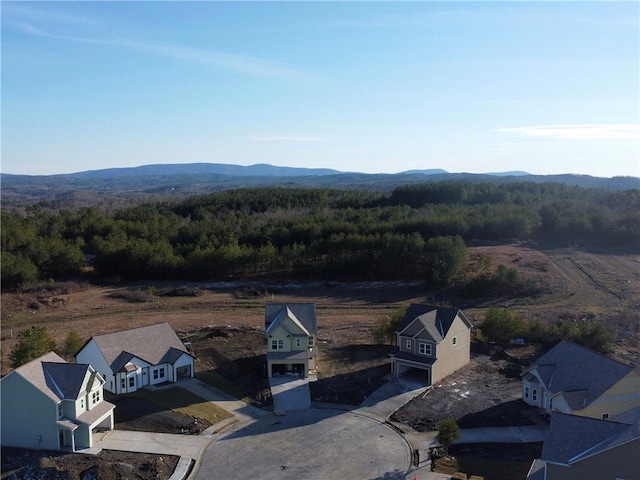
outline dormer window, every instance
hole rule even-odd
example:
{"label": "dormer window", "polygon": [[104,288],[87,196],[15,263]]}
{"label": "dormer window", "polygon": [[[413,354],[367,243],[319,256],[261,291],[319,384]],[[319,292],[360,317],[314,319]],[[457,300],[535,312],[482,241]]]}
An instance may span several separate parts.
{"label": "dormer window", "polygon": [[99,402],[100,400],[100,394],[99,390],[95,390],[97,391],[92,392],[91,397],[91,404],[93,405]]}

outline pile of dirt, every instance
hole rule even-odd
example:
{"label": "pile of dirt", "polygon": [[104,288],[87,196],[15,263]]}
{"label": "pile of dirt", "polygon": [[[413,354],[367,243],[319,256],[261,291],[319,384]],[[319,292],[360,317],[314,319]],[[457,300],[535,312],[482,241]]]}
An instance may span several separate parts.
{"label": "pile of dirt", "polygon": [[453,418],[461,428],[473,428],[491,426],[517,426],[534,424],[531,415],[531,408],[521,401],[521,379],[513,372],[519,372],[521,367],[509,361],[483,355],[473,356],[469,364],[433,387],[424,394],[415,398],[392,415],[392,420],[403,423],[418,431],[427,431],[434,430],[439,422],[447,418]]}
{"label": "pile of dirt", "polygon": [[169,478],[174,471],[179,460],[178,456],[159,455],[113,451],[102,451],[98,455],[68,454],[46,451],[40,451],[3,447],[1,456],[2,460],[2,478],[8,480],[64,480],[89,479],[112,480],[147,480]]}

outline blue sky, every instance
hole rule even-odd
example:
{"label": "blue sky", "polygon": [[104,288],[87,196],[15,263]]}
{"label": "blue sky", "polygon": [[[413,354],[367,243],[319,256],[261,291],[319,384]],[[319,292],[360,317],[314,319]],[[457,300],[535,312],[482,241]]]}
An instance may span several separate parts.
{"label": "blue sky", "polygon": [[599,176],[640,175],[639,78],[639,2],[165,2],[2,2],[2,173],[49,174],[159,163],[213,162],[246,165],[258,163],[376,173],[438,168],[453,172],[492,172],[522,170],[537,174],[575,173]]}

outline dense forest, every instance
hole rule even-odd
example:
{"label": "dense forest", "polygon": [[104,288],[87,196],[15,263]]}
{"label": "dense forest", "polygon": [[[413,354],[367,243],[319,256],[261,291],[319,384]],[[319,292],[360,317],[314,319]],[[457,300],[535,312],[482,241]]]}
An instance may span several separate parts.
{"label": "dense forest", "polygon": [[223,280],[237,278],[356,280],[424,280],[434,287],[447,286],[459,278],[465,262],[466,245],[474,241],[536,241],[546,245],[607,247],[634,252],[640,242],[640,190],[611,191],[548,183],[527,182],[506,184],[474,183],[428,183],[399,187],[389,193],[324,189],[286,188],[246,188],[190,197],[184,201],[148,203],[108,212],[98,207],[53,211],[31,205],[24,213],[1,211],[2,290],[16,289],[26,282],[72,277],[91,266],[94,275],[105,280],[170,279],[201,280]]}

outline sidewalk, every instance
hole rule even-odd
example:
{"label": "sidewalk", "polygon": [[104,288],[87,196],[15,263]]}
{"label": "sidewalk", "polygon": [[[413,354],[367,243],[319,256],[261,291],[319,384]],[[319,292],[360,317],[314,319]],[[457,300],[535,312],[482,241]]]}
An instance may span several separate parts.
{"label": "sidewalk", "polygon": [[477,443],[531,443],[543,441],[549,429],[549,425],[532,425],[528,426],[496,427],[460,429],[460,438],[454,442],[454,444]]}

